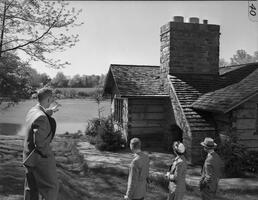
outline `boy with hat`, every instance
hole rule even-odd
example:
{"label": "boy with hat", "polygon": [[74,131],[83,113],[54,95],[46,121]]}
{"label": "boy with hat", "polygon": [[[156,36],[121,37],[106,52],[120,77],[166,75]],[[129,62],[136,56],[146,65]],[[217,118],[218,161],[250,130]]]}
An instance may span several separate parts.
{"label": "boy with hat", "polygon": [[206,137],[204,141],[200,143],[203,147],[205,152],[207,152],[207,156],[202,169],[202,173],[200,183],[200,187],[202,200],[210,200],[215,199],[215,197],[218,186],[219,178],[220,180],[223,164],[223,163],[220,157],[214,150],[215,149],[217,145],[212,138],[210,138]]}

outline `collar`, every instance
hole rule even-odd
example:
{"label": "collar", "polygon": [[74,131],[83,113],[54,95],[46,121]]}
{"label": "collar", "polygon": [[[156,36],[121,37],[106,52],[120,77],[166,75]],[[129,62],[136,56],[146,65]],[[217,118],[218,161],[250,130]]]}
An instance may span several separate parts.
{"label": "collar", "polygon": [[174,159],[174,162],[179,162],[180,160],[181,158],[182,160],[181,156],[177,155]]}
{"label": "collar", "polygon": [[46,110],[43,106],[38,103],[37,106],[44,112],[46,112]]}
{"label": "collar", "polygon": [[213,154],[214,152],[214,150],[210,151],[208,154],[209,156]]}
{"label": "collar", "polygon": [[140,156],[140,155],[142,152],[140,150],[136,152],[135,151],[134,156]]}
{"label": "collar", "polygon": [[178,154],[175,159],[175,161],[179,159],[180,157]]}

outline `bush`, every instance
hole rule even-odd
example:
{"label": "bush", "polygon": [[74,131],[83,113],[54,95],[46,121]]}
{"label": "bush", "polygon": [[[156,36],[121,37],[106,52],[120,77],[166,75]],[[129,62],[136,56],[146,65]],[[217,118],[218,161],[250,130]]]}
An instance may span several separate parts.
{"label": "bush", "polygon": [[84,97],[82,98],[86,97],[89,97],[90,96],[87,92],[79,91],[77,95],[80,97]]}
{"label": "bush", "polygon": [[101,124],[104,119],[95,118],[93,119],[88,121],[87,127],[85,133],[86,135],[94,137],[97,136],[98,130],[98,128]]}
{"label": "bush", "polygon": [[258,171],[258,152],[253,151],[249,151],[248,154],[248,155],[245,160],[244,172],[245,171],[252,173],[256,173],[257,175]]}
{"label": "bush", "polygon": [[77,94],[77,93],[75,89],[71,89],[70,91],[69,89],[69,94],[70,98],[75,98]]}
{"label": "bush", "polygon": [[125,140],[121,131],[120,130],[116,130],[115,131],[113,122],[110,117],[106,118],[100,118],[102,119],[96,118],[94,119],[89,121],[85,134],[89,136],[90,142],[90,143],[95,145],[96,148],[102,151],[104,150],[109,151],[115,151],[121,149],[125,146]]}
{"label": "bush", "polygon": [[55,89],[54,92],[56,94],[62,94],[62,91],[59,89]]}
{"label": "bush", "polygon": [[224,140],[218,148],[218,152],[221,156],[223,160],[225,165],[224,169],[224,173],[226,177],[242,177],[246,176],[246,172],[250,172],[253,173],[258,171],[258,162],[257,153],[252,153],[247,151],[247,148],[243,145],[239,144],[238,141],[236,134],[230,134],[232,135],[228,136],[226,140]]}

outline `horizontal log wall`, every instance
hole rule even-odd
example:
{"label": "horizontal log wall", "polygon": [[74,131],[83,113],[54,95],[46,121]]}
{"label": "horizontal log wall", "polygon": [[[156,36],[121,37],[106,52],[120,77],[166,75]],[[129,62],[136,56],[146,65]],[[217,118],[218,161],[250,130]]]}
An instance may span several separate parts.
{"label": "horizontal log wall", "polygon": [[214,115],[214,118],[216,122],[218,134],[229,135],[229,134],[232,130],[232,122],[233,124],[231,113],[226,113],[228,114],[218,114]]}
{"label": "horizontal log wall", "polygon": [[163,146],[164,133],[165,133],[167,128],[168,128],[167,124],[169,120],[167,112],[169,112],[168,107],[168,101],[164,98],[132,98],[128,100],[128,132],[129,138],[138,137],[143,140],[146,146]]}
{"label": "horizontal log wall", "polygon": [[258,124],[257,119],[258,113],[257,109],[258,101],[258,95],[251,99],[241,105],[236,109],[233,112],[233,127],[236,131],[238,135],[238,139],[240,143],[245,145],[248,149],[258,151]]}
{"label": "horizontal log wall", "polygon": [[227,135],[231,132],[237,134],[238,139],[239,143],[243,144],[244,145],[250,150],[254,150],[258,151],[258,140],[257,119],[258,113],[257,108],[258,100],[258,96],[257,96],[239,106],[232,111],[226,114],[214,115],[215,120],[216,120],[218,132],[220,134]]}

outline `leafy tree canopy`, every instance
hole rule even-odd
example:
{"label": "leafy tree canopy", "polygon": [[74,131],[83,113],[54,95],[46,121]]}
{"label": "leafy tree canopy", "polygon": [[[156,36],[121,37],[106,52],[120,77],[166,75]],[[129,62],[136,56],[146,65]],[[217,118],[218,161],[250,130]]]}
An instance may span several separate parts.
{"label": "leafy tree canopy", "polygon": [[4,101],[13,102],[17,102],[21,99],[24,99],[29,97],[33,90],[29,81],[30,79],[30,75],[27,70],[28,68],[28,64],[20,61],[19,57],[15,55],[7,53],[6,53],[1,57],[0,62],[0,104]]}
{"label": "leafy tree canopy", "polygon": [[253,55],[248,54],[245,50],[241,49],[239,50],[237,50],[235,54],[230,58],[230,62],[228,62],[223,58],[222,57],[219,61],[219,67],[223,67],[231,65],[235,65],[251,63],[256,62],[258,62],[258,51],[255,51]]}
{"label": "leafy tree canopy", "polygon": [[63,72],[58,72],[54,78],[53,78],[51,82],[54,87],[67,87],[68,81],[69,81],[65,75],[64,76]]}
{"label": "leafy tree canopy", "polygon": [[245,50],[241,49],[239,50],[236,51],[236,52],[230,60],[231,60],[231,65],[245,64],[247,63],[258,62],[258,51],[254,52],[254,55],[252,55],[248,54]]}
{"label": "leafy tree canopy", "polygon": [[104,74],[98,75],[82,75],[77,74],[72,77],[65,76],[63,73],[64,72],[58,72],[55,77],[51,80],[51,86],[59,88],[67,87],[74,88],[88,88],[99,87],[103,87],[104,83],[105,76]]}

